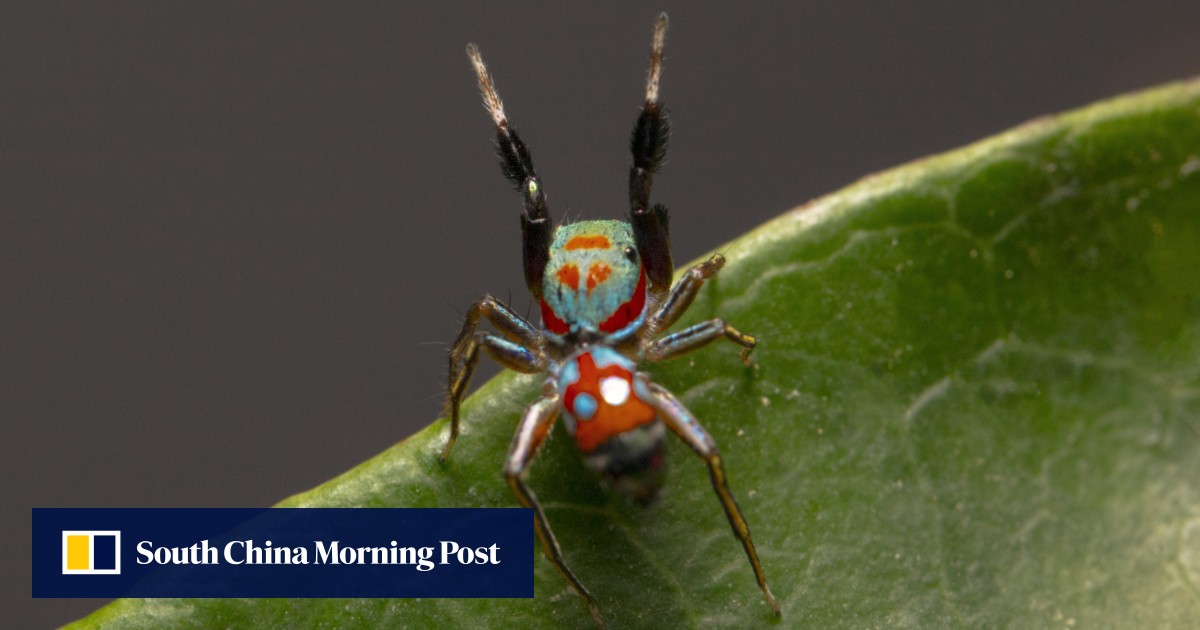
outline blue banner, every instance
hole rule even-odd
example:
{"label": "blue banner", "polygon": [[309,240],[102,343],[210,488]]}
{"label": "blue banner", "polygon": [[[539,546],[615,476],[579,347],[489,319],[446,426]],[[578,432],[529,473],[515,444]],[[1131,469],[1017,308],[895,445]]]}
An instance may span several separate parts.
{"label": "blue banner", "polygon": [[357,508],[183,509],[124,508],[98,509],[34,508],[32,544],[33,597],[239,597],[373,597],[432,598],[455,597],[524,598],[533,597],[533,511],[522,508],[425,509]]}

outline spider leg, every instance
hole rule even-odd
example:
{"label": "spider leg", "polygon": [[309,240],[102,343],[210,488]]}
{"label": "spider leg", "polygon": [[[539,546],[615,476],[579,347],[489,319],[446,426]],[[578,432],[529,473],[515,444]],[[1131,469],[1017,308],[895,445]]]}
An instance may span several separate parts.
{"label": "spider leg", "polygon": [[596,600],[565,563],[561,548],[550,527],[540,503],[526,481],[527,471],[559,413],[559,397],[555,393],[538,399],[528,407],[519,425],[509,450],[504,469],[506,480],[522,506],[533,509],[535,530],[540,541],[543,553],[580,596],[584,598],[594,619],[601,628],[605,627]]}
{"label": "spider leg", "polygon": [[[543,349],[543,338],[540,332],[513,311],[490,296],[485,296],[469,309],[462,329],[451,348],[449,355],[448,391],[443,413],[450,418],[450,433],[441,455],[442,462],[447,459],[459,433],[460,417],[460,404],[479,358],[479,349],[485,348],[491,357],[503,366],[525,373],[546,371],[547,359]],[[504,337],[474,331],[481,317],[486,317]]]}
{"label": "spider leg", "polygon": [[660,361],[672,358],[695,350],[721,338],[726,338],[742,347],[740,358],[746,365],[750,364],[749,356],[758,343],[755,338],[740,331],[719,319],[713,319],[692,326],[652,342],[647,349],[647,359],[651,361]]}
{"label": "spider leg", "polygon": [[660,295],[669,289],[673,273],[673,266],[668,235],[668,210],[661,204],[651,206],[650,199],[653,177],[665,159],[670,133],[669,117],[658,96],[667,19],[665,12],[656,21],[651,60],[647,78],[644,104],[635,125],[630,144],[633,161],[629,177],[630,219],[638,249],[647,277],[651,294]]}
{"label": "spider leg", "polygon": [[725,258],[720,254],[715,254],[707,260],[691,267],[662,303],[648,321],[647,327],[652,335],[667,329],[675,323],[686,311],[691,305],[706,280],[716,276],[725,264]]}
{"label": "spider leg", "polygon": [[553,223],[549,215],[545,195],[533,165],[531,154],[508,120],[491,77],[476,46],[472,43],[466,49],[476,75],[485,106],[496,128],[496,147],[504,175],[522,196],[525,212],[521,217],[524,269],[527,286],[536,299],[542,296],[542,280],[553,235]]}
{"label": "spider leg", "polygon": [[471,305],[466,314],[463,325],[450,350],[450,382],[453,383],[460,368],[462,358],[466,348],[476,329],[481,318],[486,318],[504,338],[528,348],[541,348],[544,344],[544,338],[540,331],[527,320],[518,314],[509,307],[490,295],[486,295]]}
{"label": "spider leg", "polygon": [[653,394],[651,402],[660,413],[660,417],[669,428],[706,462],[712,484],[735,535],[742,544],[753,570],[758,584],[775,615],[780,616],[781,610],[768,585],[746,522],[729,488],[718,447],[712,438],[691,413],[669,391],[651,382],[643,375],[639,375]]}

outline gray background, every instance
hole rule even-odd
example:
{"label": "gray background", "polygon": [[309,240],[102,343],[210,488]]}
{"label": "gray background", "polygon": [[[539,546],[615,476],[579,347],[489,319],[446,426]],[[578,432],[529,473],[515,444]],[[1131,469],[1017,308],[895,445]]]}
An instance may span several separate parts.
{"label": "gray background", "polygon": [[627,139],[639,106],[653,18],[663,8],[671,14],[663,88],[677,133],[653,198],[670,206],[677,259],[688,260],[781,212],[879,169],[962,145],[1035,117],[1200,71],[1200,10],[1195,3],[781,3],[777,6],[609,3],[601,7],[455,2],[414,10],[391,3],[55,3],[0,4],[0,401],[4,544],[0,548],[5,624],[42,626],[70,621],[101,602],[29,599],[29,508],[36,506],[264,506],[337,475],[435,419],[441,406],[446,346],[471,300],[490,291],[526,310],[519,251],[518,200],[498,173],[489,126],[462,48],[475,40],[492,68],[510,116],[533,152],[556,217],[618,217],[626,208]]}

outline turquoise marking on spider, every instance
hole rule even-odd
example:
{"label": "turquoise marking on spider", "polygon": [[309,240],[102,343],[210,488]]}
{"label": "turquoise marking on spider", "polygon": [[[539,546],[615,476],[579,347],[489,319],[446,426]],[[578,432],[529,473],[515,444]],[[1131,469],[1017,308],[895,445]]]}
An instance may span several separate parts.
{"label": "turquoise marking on spider", "polygon": [[607,346],[596,346],[591,349],[590,353],[597,367],[601,368],[608,367],[612,365],[618,365],[631,372],[636,371],[636,364],[632,361],[612,348]]}
{"label": "turquoise marking on spider", "polygon": [[577,364],[573,362],[569,362],[564,364],[559,374],[560,389],[565,389],[565,387],[578,381],[579,377],[579,369]]}
{"label": "turquoise marking on spider", "polygon": [[593,418],[598,407],[598,403],[594,397],[587,393],[581,393],[575,397],[574,401],[573,416],[580,421],[588,421]]}

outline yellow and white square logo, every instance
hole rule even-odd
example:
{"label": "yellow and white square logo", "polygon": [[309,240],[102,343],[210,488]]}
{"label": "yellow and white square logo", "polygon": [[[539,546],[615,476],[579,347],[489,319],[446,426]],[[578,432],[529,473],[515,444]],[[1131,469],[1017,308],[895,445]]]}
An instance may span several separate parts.
{"label": "yellow and white square logo", "polygon": [[74,574],[92,575],[113,574],[120,574],[120,531],[64,531],[62,533],[62,571],[63,575]]}

